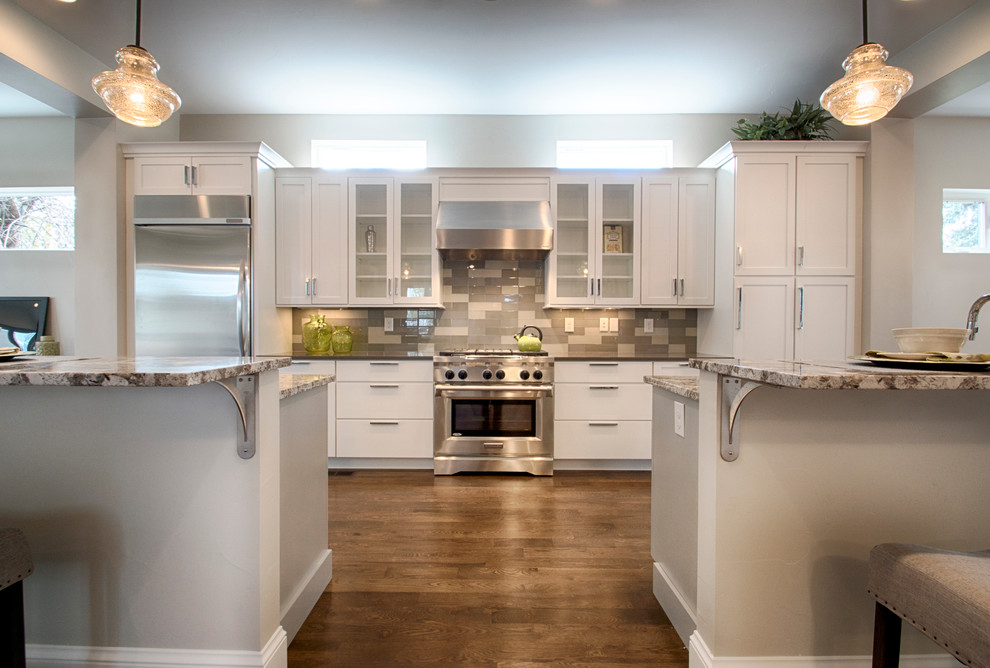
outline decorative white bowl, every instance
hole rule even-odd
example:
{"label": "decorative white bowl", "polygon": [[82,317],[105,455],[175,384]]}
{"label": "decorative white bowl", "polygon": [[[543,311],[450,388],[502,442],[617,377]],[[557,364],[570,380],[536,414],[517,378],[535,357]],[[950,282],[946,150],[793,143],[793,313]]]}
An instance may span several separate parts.
{"label": "decorative white bowl", "polygon": [[892,330],[896,342],[902,353],[910,353],[939,352],[956,353],[961,352],[970,331],[964,328],[896,328]]}

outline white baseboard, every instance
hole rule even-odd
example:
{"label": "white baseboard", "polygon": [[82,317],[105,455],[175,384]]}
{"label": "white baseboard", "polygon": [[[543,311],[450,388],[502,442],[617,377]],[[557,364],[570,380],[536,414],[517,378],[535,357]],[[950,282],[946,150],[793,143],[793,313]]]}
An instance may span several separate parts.
{"label": "white baseboard", "polygon": [[287,636],[287,642],[291,642],[331,580],[332,574],[332,550],[328,549],[321,553],[311,565],[308,571],[301,581],[283,603],[281,614],[281,624]]}
{"label": "white baseboard", "polygon": [[683,642],[687,646],[691,636],[697,628],[694,606],[684,597],[682,593],[674,584],[661,564],[654,562],[653,577],[653,593]]}
{"label": "white baseboard", "polygon": [[[691,635],[689,645],[689,668],[760,668],[764,667],[781,668],[871,668],[872,660],[870,656],[792,656],[714,657],[697,631]],[[902,655],[900,659],[900,668],[958,668],[960,664],[948,653],[927,655]]]}
{"label": "white baseboard", "polygon": [[652,461],[649,459],[642,460],[636,459],[621,460],[603,459],[554,459],[554,470],[616,470],[647,471],[651,470]]}
{"label": "white baseboard", "polygon": [[164,649],[152,648],[74,646],[28,644],[26,648],[28,668],[188,668],[192,667],[211,668],[287,668],[287,651],[288,643],[285,631],[280,626],[261,651]]}

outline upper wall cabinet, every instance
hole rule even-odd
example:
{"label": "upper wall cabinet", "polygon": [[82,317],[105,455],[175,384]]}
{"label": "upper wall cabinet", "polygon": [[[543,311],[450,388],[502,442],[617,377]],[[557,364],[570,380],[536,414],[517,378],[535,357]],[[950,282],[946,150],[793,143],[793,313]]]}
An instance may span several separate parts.
{"label": "upper wall cabinet", "polygon": [[713,172],[703,172],[693,175],[644,177],[643,182],[642,304],[647,305],[677,305],[689,307],[709,307],[714,305],[715,247],[715,188]]}
{"label": "upper wall cabinet", "polygon": [[640,178],[618,179],[567,178],[561,177],[551,183],[551,204],[555,226],[554,249],[547,260],[546,306],[614,306],[639,304],[640,289]]}
{"label": "upper wall cabinet", "polygon": [[248,195],[252,193],[252,172],[251,159],[246,156],[198,156],[165,155],[161,156],[138,156],[134,158],[133,175],[133,194],[138,195]]}
{"label": "upper wall cabinet", "polygon": [[276,303],[280,306],[300,306],[305,305],[338,306],[347,304],[347,179],[321,176],[280,177],[276,178]]}
{"label": "upper wall cabinet", "polygon": [[349,178],[349,220],[350,276],[349,303],[355,305],[440,305],[440,264],[435,242],[435,222],[437,206],[437,180],[429,178],[398,178]]}

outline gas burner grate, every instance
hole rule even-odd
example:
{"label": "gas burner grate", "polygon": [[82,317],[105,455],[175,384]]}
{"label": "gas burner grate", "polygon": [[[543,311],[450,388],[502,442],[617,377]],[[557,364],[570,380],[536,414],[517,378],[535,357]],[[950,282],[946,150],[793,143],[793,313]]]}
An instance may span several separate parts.
{"label": "gas burner grate", "polygon": [[525,352],[509,348],[466,348],[464,349],[457,349],[440,351],[436,354],[443,357],[462,356],[516,357],[521,356],[548,356],[547,351],[531,352]]}

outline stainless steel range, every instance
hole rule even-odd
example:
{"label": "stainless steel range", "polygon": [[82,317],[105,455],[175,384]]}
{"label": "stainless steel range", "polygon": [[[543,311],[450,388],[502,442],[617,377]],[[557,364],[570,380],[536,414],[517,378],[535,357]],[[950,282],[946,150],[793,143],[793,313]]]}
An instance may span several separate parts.
{"label": "stainless steel range", "polygon": [[441,352],[434,357],[435,403],[434,422],[434,451],[435,475],[447,475],[462,472],[527,472],[534,475],[553,475],[553,360],[546,352],[526,353],[508,349],[472,349]]}

